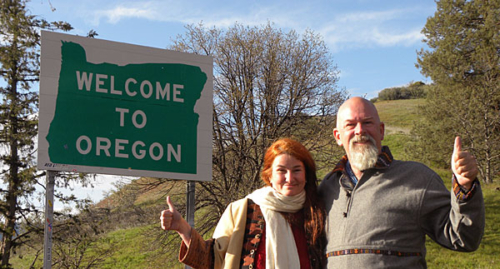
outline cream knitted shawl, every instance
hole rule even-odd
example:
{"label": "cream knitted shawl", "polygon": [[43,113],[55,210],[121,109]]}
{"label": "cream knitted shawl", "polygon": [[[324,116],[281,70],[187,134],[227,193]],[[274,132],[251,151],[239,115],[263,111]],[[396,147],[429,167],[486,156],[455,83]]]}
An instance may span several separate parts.
{"label": "cream knitted shawl", "polygon": [[247,196],[259,205],[263,213],[266,224],[266,268],[277,268],[275,269],[285,268],[289,269],[300,268],[300,261],[293,234],[289,223],[284,218],[279,212],[294,213],[302,208],[306,197],[305,190],[299,194],[294,196],[284,196],[271,187],[265,187],[255,191]]}

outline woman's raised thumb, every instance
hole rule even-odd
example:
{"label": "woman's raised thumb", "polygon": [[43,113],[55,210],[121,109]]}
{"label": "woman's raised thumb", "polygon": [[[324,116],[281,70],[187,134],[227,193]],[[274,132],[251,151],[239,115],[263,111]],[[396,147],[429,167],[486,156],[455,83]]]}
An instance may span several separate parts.
{"label": "woman's raised thumb", "polygon": [[174,205],[171,201],[170,196],[167,196],[166,198],[166,202],[168,206],[170,211],[172,212],[176,210]]}

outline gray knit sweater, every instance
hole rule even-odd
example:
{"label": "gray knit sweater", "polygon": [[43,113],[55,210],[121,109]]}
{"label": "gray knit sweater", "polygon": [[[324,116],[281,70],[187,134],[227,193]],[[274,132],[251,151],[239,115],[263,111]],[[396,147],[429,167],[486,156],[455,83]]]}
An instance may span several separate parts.
{"label": "gray knit sweater", "polygon": [[473,251],[478,248],[484,231],[485,219],[484,203],[480,185],[476,182],[471,194],[465,200],[461,200],[447,190],[440,177],[432,170],[420,163],[393,160],[388,148],[384,147],[386,162],[378,163],[377,168],[367,170],[354,188],[349,191],[348,180],[341,162],[334,171],[327,175],[319,187],[319,193],[324,199],[327,212],[327,242],[328,268],[426,268],[425,253],[425,240],[427,235],[440,245],[453,250],[464,251]]}

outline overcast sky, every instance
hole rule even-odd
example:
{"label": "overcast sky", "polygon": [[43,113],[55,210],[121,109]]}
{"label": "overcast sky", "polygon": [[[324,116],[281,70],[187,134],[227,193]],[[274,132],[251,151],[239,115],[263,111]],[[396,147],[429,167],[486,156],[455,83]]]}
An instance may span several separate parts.
{"label": "overcast sky", "polygon": [[[437,6],[433,0],[362,0],[256,1],[223,0],[211,1],[204,0],[196,1],[187,0],[181,1],[158,0],[154,1],[81,0],[77,1],[59,0],[32,0],[27,6],[33,15],[38,15],[50,21],[68,21],[75,29],[68,33],[83,36],[92,29],[99,33],[96,38],[158,48],[167,48],[176,36],[185,32],[185,25],[202,23],[208,27],[226,28],[237,22],[244,25],[259,26],[271,22],[278,28],[285,30],[294,30],[302,34],[307,28],[321,35],[329,48],[340,71],[339,87],[344,88],[353,96],[376,97],[380,90],[391,87],[402,86],[414,81],[430,82],[429,78],[423,77],[415,66],[418,51],[425,46],[421,32],[428,17],[433,16]],[[82,195],[88,195],[95,200],[102,198],[102,192],[111,189],[109,178],[93,190],[81,190]]]}

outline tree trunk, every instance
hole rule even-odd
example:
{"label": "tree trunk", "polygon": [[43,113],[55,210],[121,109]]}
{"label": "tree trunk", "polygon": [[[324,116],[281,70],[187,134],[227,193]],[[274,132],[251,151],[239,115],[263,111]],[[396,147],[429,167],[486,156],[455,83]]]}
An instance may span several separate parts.
{"label": "tree trunk", "polygon": [[[18,95],[17,88],[18,80],[14,78],[16,77],[18,68],[16,63],[13,63],[12,74],[13,79],[10,83],[10,99],[11,99],[9,117],[10,126],[10,131],[8,131],[8,138],[10,150],[10,158],[8,162],[9,166],[8,188],[8,192],[6,196],[7,207],[7,211],[5,215],[5,223],[2,241],[2,260],[1,264],[2,268],[8,268],[11,250],[15,233],[16,217],[16,208],[18,205],[18,199],[20,186],[19,169],[20,159],[19,161],[18,134],[19,125],[18,124],[17,112],[19,104],[18,103]],[[18,45],[15,41],[13,44]]]}

